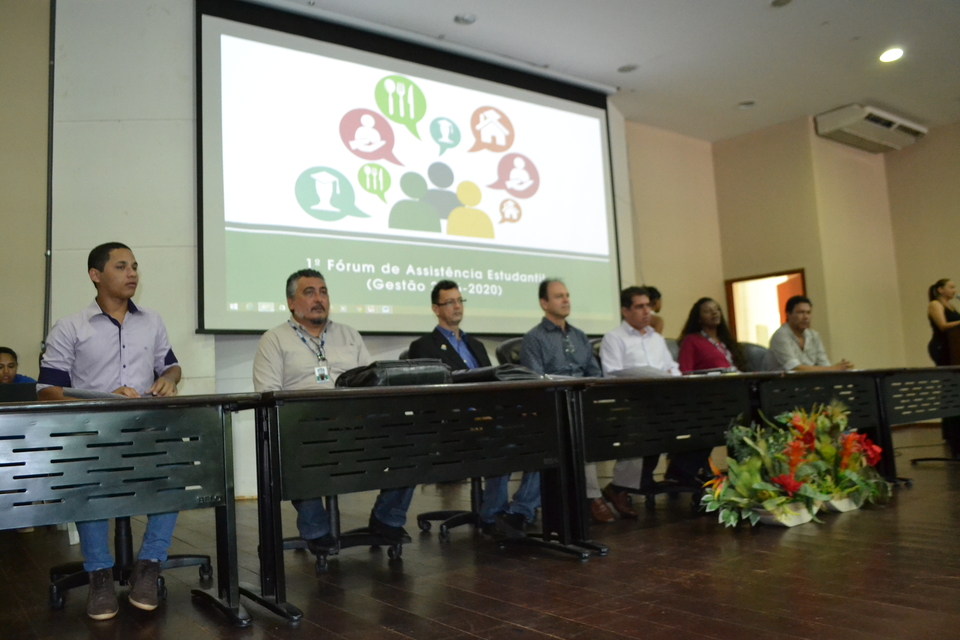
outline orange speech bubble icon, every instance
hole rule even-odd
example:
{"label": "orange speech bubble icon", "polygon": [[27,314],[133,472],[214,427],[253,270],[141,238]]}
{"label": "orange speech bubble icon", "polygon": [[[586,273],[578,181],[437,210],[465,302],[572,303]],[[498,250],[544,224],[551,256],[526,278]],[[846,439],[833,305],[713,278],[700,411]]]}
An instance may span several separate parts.
{"label": "orange speech bubble icon", "polygon": [[475,143],[469,152],[474,152],[485,148],[497,153],[505,151],[512,146],[514,139],[514,129],[508,117],[501,111],[491,106],[484,106],[475,110],[471,117],[470,129],[475,139]]}
{"label": "orange speech bubble icon", "polygon": [[507,222],[510,223],[518,223],[522,216],[522,209],[516,201],[508,198],[502,201],[499,206],[499,210],[501,215],[500,224]]}

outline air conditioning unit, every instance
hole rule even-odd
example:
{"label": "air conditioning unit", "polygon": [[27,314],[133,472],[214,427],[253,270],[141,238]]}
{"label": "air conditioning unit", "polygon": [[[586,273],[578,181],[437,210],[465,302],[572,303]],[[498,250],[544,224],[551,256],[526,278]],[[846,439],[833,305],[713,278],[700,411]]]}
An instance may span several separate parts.
{"label": "air conditioning unit", "polygon": [[816,130],[818,135],[874,153],[898,150],[917,141],[927,133],[927,128],[874,107],[856,104],[852,104],[815,116]]}

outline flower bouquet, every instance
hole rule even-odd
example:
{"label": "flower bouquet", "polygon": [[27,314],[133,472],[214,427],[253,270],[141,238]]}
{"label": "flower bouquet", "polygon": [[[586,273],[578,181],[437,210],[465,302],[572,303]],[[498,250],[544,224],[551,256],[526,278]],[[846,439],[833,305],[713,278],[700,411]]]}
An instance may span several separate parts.
{"label": "flower bouquet", "polygon": [[719,521],[733,527],[742,519],[754,524],[761,521],[791,526],[812,520],[821,505],[836,500],[838,509],[867,500],[878,503],[889,497],[889,486],[874,469],[881,450],[865,436],[848,429],[847,411],[840,403],[835,402],[824,406],[814,406],[810,412],[798,410],[777,416],[775,424],[764,419],[766,424],[745,426],[736,423],[727,433],[728,471],[725,476],[710,463],[716,476],[704,485],[708,490],[701,503],[707,512],[719,511]]}
{"label": "flower bouquet", "polygon": [[845,511],[860,507],[866,501],[876,504],[886,503],[890,496],[890,486],[874,468],[881,458],[881,448],[870,441],[866,434],[861,434],[848,428],[848,411],[838,401],[827,405],[814,407],[810,414],[800,409],[779,415],[775,420],[788,428],[795,438],[790,444],[792,453],[805,467],[801,471],[815,482],[820,492],[829,496],[824,506],[827,511]]}

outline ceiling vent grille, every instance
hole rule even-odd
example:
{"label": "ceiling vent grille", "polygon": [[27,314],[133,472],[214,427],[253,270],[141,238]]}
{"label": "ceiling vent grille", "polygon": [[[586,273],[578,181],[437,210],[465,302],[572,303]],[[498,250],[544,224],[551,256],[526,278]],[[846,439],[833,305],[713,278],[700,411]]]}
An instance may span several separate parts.
{"label": "ceiling vent grille", "polygon": [[910,122],[900,117],[870,106],[852,104],[815,116],[816,130],[818,135],[874,153],[898,150],[917,141],[927,133],[927,129],[919,124]]}

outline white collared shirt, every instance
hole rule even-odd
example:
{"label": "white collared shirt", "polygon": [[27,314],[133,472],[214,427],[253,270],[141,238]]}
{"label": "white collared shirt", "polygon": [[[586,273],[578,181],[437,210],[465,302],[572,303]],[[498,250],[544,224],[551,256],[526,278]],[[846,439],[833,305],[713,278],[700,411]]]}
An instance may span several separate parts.
{"label": "white collared shirt", "polygon": [[664,338],[651,327],[646,327],[641,331],[636,330],[624,320],[618,327],[604,335],[601,345],[600,354],[601,363],[604,374],[642,366],[649,366],[677,376],[681,375],[679,367],[669,351]]}

